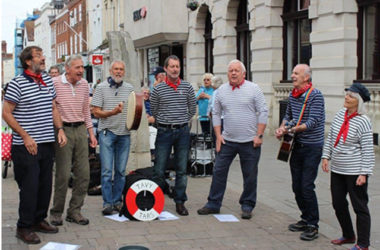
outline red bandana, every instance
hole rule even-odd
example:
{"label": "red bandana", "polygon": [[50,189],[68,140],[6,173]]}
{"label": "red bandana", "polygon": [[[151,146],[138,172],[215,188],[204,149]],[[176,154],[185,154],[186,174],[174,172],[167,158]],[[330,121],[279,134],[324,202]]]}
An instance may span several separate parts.
{"label": "red bandana", "polygon": [[47,86],[45,82],[44,82],[42,78],[42,74],[40,73],[41,74],[36,74],[32,72],[31,72],[28,70],[24,70],[24,73],[29,76],[37,80],[38,83],[40,83],[46,87]]}
{"label": "red bandana", "polygon": [[232,90],[234,90],[236,88],[240,89],[240,86],[243,85],[244,81],[245,83],[245,79],[243,79],[241,83],[237,85],[234,85],[230,83],[231,87],[232,85]]}
{"label": "red bandana", "polygon": [[170,82],[167,76],[165,79],[165,83],[176,91],[178,87],[180,84],[180,78],[177,79],[175,83]]}
{"label": "red bandana", "polygon": [[334,146],[335,148],[338,143],[342,135],[343,135],[343,139],[344,143],[345,143],[347,136],[349,128],[349,120],[358,115],[358,113],[356,112],[352,113],[349,117],[348,114],[348,110],[346,110],[345,114],[344,121],[339,132],[336,140]]}
{"label": "red bandana", "polygon": [[312,87],[312,83],[311,82],[307,84],[307,85],[300,89],[295,88],[294,87],[292,91],[292,95],[294,98],[298,98],[299,97],[304,93],[310,88]]}

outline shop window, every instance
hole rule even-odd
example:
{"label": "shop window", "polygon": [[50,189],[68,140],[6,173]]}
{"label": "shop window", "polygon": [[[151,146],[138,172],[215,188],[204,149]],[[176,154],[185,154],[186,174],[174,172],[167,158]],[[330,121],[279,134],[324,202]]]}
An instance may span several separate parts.
{"label": "shop window", "polygon": [[290,80],[292,70],[296,64],[302,63],[309,64],[312,54],[312,50],[310,41],[311,25],[311,20],[308,19],[308,8],[310,4],[310,0],[285,0],[282,17],[283,21],[283,39],[284,43],[283,50],[283,80]]}
{"label": "shop window", "polygon": [[367,81],[369,82],[374,81],[378,82],[380,79],[380,0],[357,0],[359,10],[357,18],[358,31],[357,54],[358,58],[357,79]]}
{"label": "shop window", "polygon": [[246,67],[247,72],[246,73],[246,80],[252,80],[251,73],[251,50],[250,46],[251,40],[251,33],[249,29],[250,14],[248,10],[248,5],[247,0],[241,0],[238,9],[237,20],[237,24],[235,28],[237,33],[237,59],[243,62]]}
{"label": "shop window", "polygon": [[212,30],[213,28],[211,20],[211,14],[208,10],[207,12],[204,35],[205,43],[205,72],[212,73],[213,73],[213,47]]}

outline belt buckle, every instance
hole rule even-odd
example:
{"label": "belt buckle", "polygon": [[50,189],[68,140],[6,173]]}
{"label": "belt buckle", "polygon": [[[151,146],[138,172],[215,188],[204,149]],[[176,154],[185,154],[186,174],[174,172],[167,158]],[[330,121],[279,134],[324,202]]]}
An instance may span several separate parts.
{"label": "belt buckle", "polygon": [[176,124],[170,124],[170,129],[175,129],[176,128]]}

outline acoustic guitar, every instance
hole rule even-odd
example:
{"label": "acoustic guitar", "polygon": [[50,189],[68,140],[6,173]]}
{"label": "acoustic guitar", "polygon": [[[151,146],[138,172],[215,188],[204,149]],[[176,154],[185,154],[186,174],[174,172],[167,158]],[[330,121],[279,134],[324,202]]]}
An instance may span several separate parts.
{"label": "acoustic guitar", "polygon": [[277,158],[279,160],[286,162],[288,162],[290,154],[291,154],[293,148],[294,140],[294,133],[291,133],[291,128],[294,126],[288,125],[284,127],[288,130],[288,133],[283,136],[283,140],[281,144]]}

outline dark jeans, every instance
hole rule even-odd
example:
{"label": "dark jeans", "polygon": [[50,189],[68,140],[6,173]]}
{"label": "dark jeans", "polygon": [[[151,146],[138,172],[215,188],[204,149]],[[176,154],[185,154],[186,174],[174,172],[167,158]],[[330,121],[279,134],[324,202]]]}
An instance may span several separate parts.
{"label": "dark jeans", "polygon": [[318,227],[319,217],[318,203],[315,191],[315,181],[317,176],[319,164],[321,160],[322,150],[322,146],[308,145],[296,143],[293,149],[290,161],[290,166],[292,178],[292,187],[297,204],[302,214],[301,215],[302,220],[306,221],[308,225],[312,225]]}
{"label": "dark jeans", "polygon": [[14,175],[19,188],[19,218],[17,223],[17,227],[22,228],[26,228],[38,223],[46,218],[51,196],[52,186],[52,169],[54,161],[54,143],[42,143],[38,145],[38,153],[34,156],[29,153],[24,145],[12,145],[12,158],[14,165]]}
{"label": "dark jeans", "polygon": [[217,154],[213,174],[208,200],[206,207],[216,209],[220,209],[225,191],[229,169],[232,162],[236,155],[239,154],[241,168],[243,176],[244,185],[243,186],[243,193],[241,194],[239,202],[243,211],[252,211],[256,205],[257,189],[257,184],[258,164],[262,147],[254,148],[253,146],[253,142],[241,143],[237,143],[228,141],[224,141],[227,143],[222,144],[220,152]]}
{"label": "dark jeans", "polygon": [[172,146],[174,149],[174,158],[176,175],[175,182],[175,192],[174,201],[177,203],[184,203],[187,199],[186,191],[187,181],[187,174],[186,176],[188,157],[190,145],[190,132],[189,128],[186,124],[184,127],[178,128],[167,128],[158,126],[157,131],[157,135],[155,145],[155,155],[154,174],[153,179],[161,188],[165,187],[165,171],[168,164],[168,160],[172,150]]}
{"label": "dark jeans", "polygon": [[365,184],[357,187],[356,182],[358,175],[344,175],[331,172],[331,187],[332,201],[335,212],[343,233],[343,237],[348,238],[353,238],[355,235],[349,211],[348,204],[346,197],[348,192],[355,213],[357,217],[356,221],[357,233],[358,235],[356,243],[362,247],[368,247],[370,244],[370,234],[371,220],[368,205],[368,195],[367,191],[368,187],[368,177]]}

